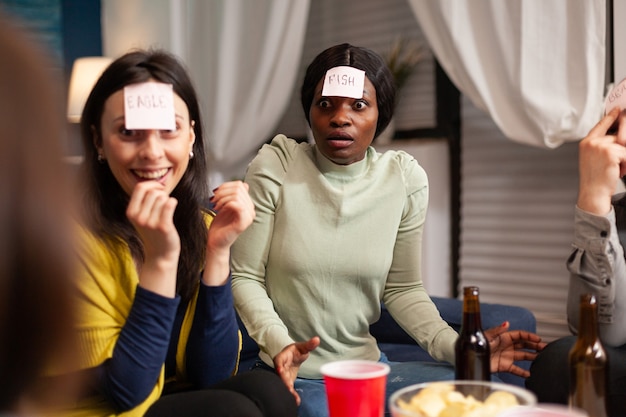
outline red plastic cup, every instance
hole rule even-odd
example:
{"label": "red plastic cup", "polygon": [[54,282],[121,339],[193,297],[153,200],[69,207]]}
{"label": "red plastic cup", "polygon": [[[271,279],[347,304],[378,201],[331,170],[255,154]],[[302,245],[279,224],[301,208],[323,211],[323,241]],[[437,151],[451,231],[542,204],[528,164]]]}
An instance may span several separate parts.
{"label": "red plastic cup", "polygon": [[346,360],[327,363],[321,367],[321,372],[324,377],[330,417],[380,417],[384,416],[385,393],[387,376],[390,370],[388,365],[380,362],[360,360]]}

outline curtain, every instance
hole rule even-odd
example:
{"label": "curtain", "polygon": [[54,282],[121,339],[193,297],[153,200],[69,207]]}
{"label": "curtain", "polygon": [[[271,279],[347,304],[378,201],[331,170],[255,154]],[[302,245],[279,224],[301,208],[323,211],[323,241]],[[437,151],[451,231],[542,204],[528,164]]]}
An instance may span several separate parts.
{"label": "curtain", "polygon": [[605,91],[606,5],[604,0],[408,0],[425,35],[436,57],[454,84],[478,108],[488,113],[506,137],[518,142],[536,146],[554,148],[566,141],[580,140],[594,126],[602,115],[603,98]]}
{"label": "curtain", "polygon": [[134,47],[163,47],[180,56],[188,67],[198,93],[204,118],[205,138],[209,156],[210,184],[214,188],[224,181],[243,177],[247,165],[262,144],[268,140],[286,108],[296,79],[308,16],[309,0],[104,0],[103,5],[103,40],[105,56],[117,56]]}

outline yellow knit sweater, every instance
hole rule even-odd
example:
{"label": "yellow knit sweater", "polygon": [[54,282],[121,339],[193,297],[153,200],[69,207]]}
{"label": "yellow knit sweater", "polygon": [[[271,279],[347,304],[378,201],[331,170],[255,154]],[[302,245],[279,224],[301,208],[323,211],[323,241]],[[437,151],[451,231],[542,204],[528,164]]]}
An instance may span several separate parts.
{"label": "yellow knit sweater", "polygon": [[[130,312],[139,280],[137,271],[128,246],[122,242],[117,242],[111,247],[85,229],[80,229],[81,236],[79,249],[82,266],[78,281],[78,316],[77,325],[80,357],[78,367],[84,369],[98,366],[111,357],[120,333]],[[163,366],[158,380],[149,396],[140,404],[134,408],[121,414],[116,414],[100,395],[79,401],[73,409],[63,414],[65,416],[83,416],[87,417],[108,416],[143,416],[146,411],[161,395],[165,382]],[[177,376],[184,374],[184,353],[195,310],[198,289],[189,305],[181,329],[176,358]],[[211,223],[212,217],[207,215],[207,226]]]}

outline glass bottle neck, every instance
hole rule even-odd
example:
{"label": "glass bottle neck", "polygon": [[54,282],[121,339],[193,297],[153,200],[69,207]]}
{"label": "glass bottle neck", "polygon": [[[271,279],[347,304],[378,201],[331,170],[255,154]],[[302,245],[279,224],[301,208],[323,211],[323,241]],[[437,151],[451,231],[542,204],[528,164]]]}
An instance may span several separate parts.
{"label": "glass bottle neck", "polygon": [[580,316],[578,333],[578,337],[582,339],[592,341],[598,338],[597,319],[597,307],[594,300],[593,302],[589,302],[581,301]]}
{"label": "glass bottle neck", "polygon": [[463,312],[463,318],[462,327],[466,329],[481,329],[481,323],[480,306],[477,287],[464,287]]}

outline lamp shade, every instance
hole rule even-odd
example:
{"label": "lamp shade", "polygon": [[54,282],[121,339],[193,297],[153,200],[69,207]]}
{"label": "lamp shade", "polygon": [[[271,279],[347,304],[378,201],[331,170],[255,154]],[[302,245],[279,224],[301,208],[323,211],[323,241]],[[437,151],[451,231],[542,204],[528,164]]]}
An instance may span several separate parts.
{"label": "lamp shade", "polygon": [[67,114],[68,120],[73,123],[79,123],[85,102],[93,86],[101,74],[112,61],[112,59],[107,57],[83,57],[75,60],[72,69],[68,95]]}

